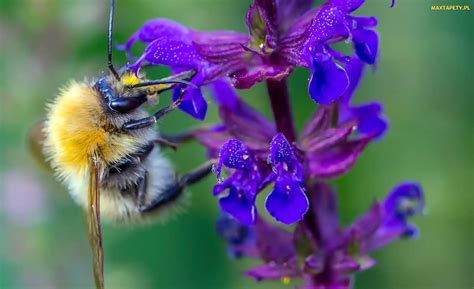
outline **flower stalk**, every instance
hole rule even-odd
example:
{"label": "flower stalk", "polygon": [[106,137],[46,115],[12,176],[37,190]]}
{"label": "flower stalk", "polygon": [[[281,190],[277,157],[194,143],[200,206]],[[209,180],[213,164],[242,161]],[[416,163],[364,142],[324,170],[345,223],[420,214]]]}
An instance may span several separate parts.
{"label": "flower stalk", "polygon": [[[362,0],[328,0],[318,7],[312,8],[312,0],[256,0],[249,8],[246,19],[249,34],[229,31],[197,31],[165,19],[155,19],[144,24],[122,48],[129,53],[134,42],[139,41],[148,44],[144,52],[130,68],[137,72],[144,63],[169,66],[174,72],[193,70],[196,74],[191,81],[196,87],[186,89],[180,109],[198,119],[205,119],[207,103],[199,88],[205,86],[210,87],[220,116],[220,123],[193,131],[192,136],[207,148],[207,158],[218,160],[215,171],[217,182],[212,191],[218,200],[221,212],[217,222],[217,231],[228,244],[230,256],[261,259],[262,264],[247,271],[245,275],[258,281],[279,280],[286,284],[295,278],[304,284],[297,289],[350,289],[353,285],[353,274],[372,268],[377,263],[368,254],[402,238],[413,238],[417,236],[417,227],[408,220],[422,212],[424,205],[422,186],[414,182],[404,182],[394,187],[383,200],[374,202],[370,208],[347,226],[340,224],[336,192],[327,181],[343,175],[351,169],[366,146],[383,136],[388,127],[388,121],[383,115],[383,105],[376,101],[354,105],[352,100],[363,74],[365,65],[376,64],[379,43],[378,34],[374,29],[378,22],[375,17],[351,15],[366,2]],[[311,70],[311,76],[308,82],[308,96],[318,104],[312,116],[297,134],[293,118],[287,79],[297,66]],[[234,89],[247,89],[260,82],[265,81],[274,121],[268,119],[238,96]],[[342,41],[352,43],[352,55],[346,55],[333,49],[330,45]],[[255,202],[260,194],[266,194],[264,208],[259,208]],[[269,222],[259,213],[265,209],[277,223]],[[272,188],[267,195],[266,187]]]}
{"label": "flower stalk", "polygon": [[289,94],[286,79],[278,81],[274,80],[267,80],[266,84],[269,97],[274,118],[278,131],[284,134],[284,135],[291,144],[296,140],[296,134],[293,119],[289,97]]}

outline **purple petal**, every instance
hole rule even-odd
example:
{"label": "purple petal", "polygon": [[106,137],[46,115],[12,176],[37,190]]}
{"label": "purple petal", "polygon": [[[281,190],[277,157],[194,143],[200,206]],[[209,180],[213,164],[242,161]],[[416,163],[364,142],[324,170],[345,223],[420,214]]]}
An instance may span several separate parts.
{"label": "purple petal", "polygon": [[267,197],[265,204],[265,206],[268,211],[276,220],[285,224],[292,224],[302,219],[305,213],[307,212],[309,204],[308,200],[298,181],[290,176],[279,176],[276,180],[274,189]]}
{"label": "purple petal", "polygon": [[343,68],[333,62],[329,56],[320,54],[313,59],[312,66],[312,73],[309,85],[309,93],[313,100],[321,104],[326,104],[336,101],[345,91],[349,84],[348,76]]}
{"label": "purple petal", "polygon": [[323,256],[314,254],[307,257],[304,261],[304,265],[305,271],[309,271],[313,274],[315,274],[319,273],[323,271],[325,266],[325,259]]}
{"label": "purple petal", "polygon": [[201,61],[197,53],[192,44],[187,43],[179,39],[169,38],[161,38],[163,39],[156,40],[149,45],[145,51],[146,55],[145,59],[152,64],[157,64],[166,65],[174,67],[196,67],[197,63]]}
{"label": "purple petal", "polygon": [[191,31],[185,27],[178,23],[165,19],[160,18],[148,21],[128,39],[126,43],[121,48],[129,53],[131,49],[135,42],[139,40],[145,43],[149,43],[159,38],[184,38]]}
{"label": "purple petal", "polygon": [[[296,34],[300,34],[304,32],[308,32],[304,34],[307,38],[311,29],[309,29],[312,25],[314,20],[318,14],[321,8],[317,7],[309,10],[298,18],[294,19],[292,24],[288,29],[286,33],[284,38]],[[309,44],[313,40],[309,39],[306,42]]]}
{"label": "purple petal", "polygon": [[365,240],[371,237],[379,228],[382,223],[383,219],[383,207],[379,202],[375,202],[370,209],[366,213],[359,217],[357,219],[348,229],[348,232],[355,238],[359,240]]}
{"label": "purple petal", "polygon": [[289,67],[293,67],[296,66],[308,68],[309,66],[307,61],[308,57],[300,51],[303,44],[306,39],[307,31],[305,28],[300,30],[296,30],[291,32],[292,34],[287,35],[281,40],[279,45],[280,49],[279,51],[280,63],[281,65],[285,65]]}
{"label": "purple petal", "polygon": [[334,270],[341,274],[349,274],[358,271],[358,272],[366,270],[376,265],[376,261],[368,256],[364,255],[359,256],[355,259],[349,256],[345,256],[339,260],[336,261],[333,265]]}
{"label": "purple petal", "polygon": [[309,174],[312,176],[324,178],[331,178],[339,176],[348,171],[355,163],[360,153],[371,140],[369,137],[345,142],[337,145],[329,149],[308,154]]}
{"label": "purple petal", "polygon": [[377,26],[378,22],[377,18],[373,17],[361,16],[347,16],[348,21],[352,22],[351,23],[351,27],[353,30],[357,29],[372,28],[376,26]]}
{"label": "purple petal", "polygon": [[303,166],[296,157],[294,153],[293,148],[282,133],[277,133],[271,142],[270,149],[270,161],[272,165],[274,172],[278,172],[278,174],[286,173],[290,173],[297,180],[301,180],[303,176]]}
{"label": "purple petal", "polygon": [[131,59],[133,58],[133,55],[131,54],[131,50],[136,41],[138,41],[139,40],[138,31],[131,36],[129,38],[126,42],[126,43],[122,45],[120,44],[116,45],[116,49],[120,51],[125,51],[127,55],[128,58]]}
{"label": "purple petal", "polygon": [[381,138],[387,130],[388,126],[388,121],[382,116],[380,112],[382,109],[379,103],[374,102],[363,105],[354,108],[355,114],[359,116],[359,122],[357,128],[358,132],[364,135],[369,136],[373,136],[376,138]]}
{"label": "purple petal", "polygon": [[361,79],[363,73],[364,63],[353,56],[345,68],[348,74],[350,83],[348,88],[340,99],[339,118],[339,124],[353,123],[357,123],[357,131],[362,135],[378,138],[382,137],[388,127],[388,122],[381,114],[383,109],[381,104],[377,102],[371,102],[356,106],[351,106],[351,99]]}
{"label": "purple petal", "polygon": [[223,145],[220,151],[219,158],[219,162],[216,171],[218,175],[218,179],[220,178],[220,174],[222,166],[223,165],[229,168],[233,168],[235,169],[249,171],[253,169],[254,163],[252,158],[250,152],[246,146],[238,140],[234,139],[231,139]]}
{"label": "purple petal", "polygon": [[193,45],[180,39],[166,37],[157,39],[149,44],[142,55],[134,64],[129,67],[136,72],[144,60],[154,65],[166,65],[175,68],[199,68],[199,64],[202,64],[203,60],[199,56]]}
{"label": "purple petal", "polygon": [[308,37],[307,41],[305,45],[309,51],[312,51],[316,45],[321,43],[335,36],[335,33],[341,29],[341,26],[343,26],[345,14],[341,9],[332,5],[323,5],[318,12],[311,25],[308,30]]}
{"label": "purple petal", "polygon": [[[179,106],[180,109],[185,112],[197,119],[202,120],[205,118],[207,111],[207,103],[202,94],[200,88],[189,87],[185,89],[185,92],[181,103]],[[181,89],[175,89],[173,96],[173,100],[177,100],[181,92]]]}
{"label": "purple petal", "polygon": [[226,108],[231,111],[237,110],[240,101],[239,97],[229,83],[224,80],[217,80],[211,85],[214,98],[218,106]]}
{"label": "purple petal", "polygon": [[275,125],[258,112],[244,102],[238,97],[233,89],[225,81],[216,81],[213,86],[214,97],[219,107],[219,114],[223,123],[231,134],[246,144],[251,150],[256,151],[268,152],[268,145],[273,137],[276,133]]}
{"label": "purple petal", "polygon": [[378,48],[378,37],[377,33],[371,30],[364,30],[356,30],[352,31],[352,37],[354,45],[355,50],[359,58],[365,62],[369,64],[374,64],[376,60],[377,56]]}
{"label": "purple petal", "polygon": [[191,31],[182,25],[176,22],[172,21],[168,19],[159,18],[148,21],[137,31],[139,39],[143,42],[148,43],[153,41],[158,38],[164,37],[183,38]]}
{"label": "purple petal", "polygon": [[227,31],[216,31],[212,32],[192,32],[192,42],[199,55],[206,60],[212,63],[218,63],[238,61],[242,64],[247,56],[247,52],[242,48],[242,44],[248,43],[248,36],[239,32]]}
{"label": "purple petal", "polygon": [[[352,57],[349,62],[345,67],[345,70],[348,76],[349,80],[349,84],[346,90],[340,100],[341,105],[345,106],[349,104],[354,93],[358,86],[363,75],[364,67],[364,63],[357,58],[356,57]],[[340,110],[340,114],[344,112]],[[342,110],[345,108],[343,107]]]}
{"label": "purple petal", "polygon": [[257,257],[257,249],[255,240],[254,227],[250,226],[244,225],[227,214],[221,213],[216,223],[216,229],[220,237],[226,241],[228,245],[229,249],[229,253],[231,257],[237,258],[245,256],[248,257]]}
{"label": "purple petal", "polygon": [[353,126],[342,126],[337,128],[330,128],[323,131],[319,134],[310,139],[308,139],[303,148],[310,153],[323,150],[328,149],[335,145],[344,141],[350,136],[354,129]]}
{"label": "purple petal", "polygon": [[298,271],[293,268],[284,265],[282,264],[270,263],[255,267],[245,272],[245,276],[246,275],[258,281],[271,280],[280,279],[284,277],[290,277],[298,275]]}
{"label": "purple petal", "polygon": [[416,183],[402,183],[390,192],[384,202],[382,213],[382,222],[375,232],[369,237],[367,237],[362,241],[361,246],[363,252],[369,252],[382,247],[402,237],[416,237],[417,233],[416,226],[408,223],[408,218],[421,213],[424,207],[424,197],[420,185]]}
{"label": "purple petal", "polygon": [[304,285],[300,287],[297,288],[300,289],[349,289],[353,288],[353,284],[352,279],[343,275],[339,275],[333,274],[332,278],[329,280],[322,280],[324,281],[315,280],[315,278],[310,278],[313,276],[309,276],[309,277],[305,279]]}
{"label": "purple petal", "polygon": [[215,184],[212,191],[214,196],[216,196],[220,194],[226,190],[234,186],[234,182],[236,181],[236,173],[235,173],[226,179],[222,180],[220,176],[220,172],[221,173],[219,166],[216,170],[218,182],[216,185]]}
{"label": "purple petal", "polygon": [[306,123],[303,129],[301,136],[301,143],[304,147],[308,147],[306,144],[307,142],[317,136],[324,130],[328,129],[331,125],[332,110],[331,106],[321,105]]}
{"label": "purple petal", "polygon": [[270,224],[261,218],[257,220],[255,227],[256,243],[261,259],[268,263],[274,263],[291,265],[293,267],[296,256],[296,253],[293,242],[292,234],[274,224]]}
{"label": "purple petal", "polygon": [[277,81],[281,80],[289,75],[292,71],[292,67],[277,66],[263,65],[259,65],[240,70],[235,72],[231,75],[231,79],[232,83],[236,88],[241,89],[246,89],[251,87],[257,83],[268,80],[273,80]]}
{"label": "purple petal", "polygon": [[337,260],[333,263],[332,268],[334,270],[340,273],[346,274],[354,272],[359,270],[360,266],[359,263],[352,258],[348,256],[344,256],[344,257]]}
{"label": "purple petal", "polygon": [[309,11],[314,0],[294,0],[290,1],[284,0],[277,1],[278,5],[278,18],[280,22],[279,26],[284,28],[280,30],[286,30],[287,26],[291,25],[297,19],[308,11]]}
{"label": "purple petal", "polygon": [[344,13],[349,13],[359,8],[364,4],[365,0],[330,0],[330,4],[333,6],[338,7],[340,10],[346,12]]}
{"label": "purple petal", "polygon": [[366,136],[373,137],[377,139],[381,138],[387,130],[388,126],[388,122],[382,114],[383,106],[378,102],[370,102],[364,104],[352,107],[350,105],[341,107],[339,117],[339,123],[343,124],[348,123],[357,123],[357,130],[359,134]]}
{"label": "purple petal", "polygon": [[291,146],[283,134],[284,133],[279,133],[275,135],[275,136],[272,140],[270,145],[271,151],[271,161],[273,165],[277,165],[279,163],[292,163],[295,159],[295,158],[292,147]]}
{"label": "purple petal", "polygon": [[[272,42],[277,42],[285,32],[293,26],[292,24],[310,9],[313,0],[294,0],[290,1],[284,0],[256,0],[250,7],[247,14],[246,21],[250,34],[254,40],[265,40],[267,46],[272,47]],[[307,22],[309,25],[310,21]]]}
{"label": "purple petal", "polygon": [[388,214],[392,214],[398,218],[405,219],[414,215],[422,213],[424,206],[424,197],[421,186],[417,183],[407,182],[408,183],[403,183],[394,188],[388,196],[385,201],[385,209]]}
{"label": "purple petal", "polygon": [[239,191],[235,188],[231,187],[228,195],[219,199],[219,202],[221,209],[242,223],[242,224],[249,225],[254,223],[256,219],[256,208],[254,204],[254,200],[249,200],[243,192]]}

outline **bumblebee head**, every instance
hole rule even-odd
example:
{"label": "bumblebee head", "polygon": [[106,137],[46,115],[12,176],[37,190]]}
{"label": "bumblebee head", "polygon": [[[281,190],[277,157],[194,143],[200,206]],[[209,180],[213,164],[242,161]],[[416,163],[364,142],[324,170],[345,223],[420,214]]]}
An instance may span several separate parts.
{"label": "bumblebee head", "polygon": [[134,72],[127,69],[121,69],[120,74],[115,68],[112,61],[112,52],[113,48],[112,43],[113,22],[115,1],[111,0],[108,33],[108,68],[111,74],[101,76],[93,87],[98,91],[100,96],[111,112],[122,114],[128,113],[134,110],[146,102],[149,96],[158,94],[169,89],[178,84],[196,86],[184,79],[190,79],[196,74],[193,70],[171,76],[170,78],[151,81],[142,81]]}
{"label": "bumblebee head", "polygon": [[124,114],[133,111],[147,101],[149,96],[156,95],[172,88],[177,85],[184,85],[195,86],[194,84],[182,79],[183,78],[191,78],[196,72],[191,71],[171,76],[170,78],[150,81],[143,81],[132,72],[127,71],[116,78],[112,75],[103,75],[97,80],[94,86],[102,100],[113,113],[117,113]]}

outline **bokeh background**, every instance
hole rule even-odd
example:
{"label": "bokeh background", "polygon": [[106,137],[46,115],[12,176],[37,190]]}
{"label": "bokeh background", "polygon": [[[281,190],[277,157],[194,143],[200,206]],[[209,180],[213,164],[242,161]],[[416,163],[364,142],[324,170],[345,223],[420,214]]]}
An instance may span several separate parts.
{"label": "bokeh background", "polygon": [[[427,200],[426,215],[416,219],[422,235],[418,241],[400,241],[374,254],[380,265],[357,276],[356,289],[471,289],[474,285],[474,82],[473,74],[474,28],[474,1],[399,0],[394,9],[389,9],[389,1],[371,0],[358,13],[378,16],[381,39],[381,55],[376,71],[369,70],[356,96],[357,103],[374,98],[383,101],[391,124],[389,133],[380,141],[369,146],[352,171],[334,182],[340,192],[341,212],[345,224],[368,208],[375,198],[381,198],[400,180],[417,180],[424,186]],[[76,289],[93,288],[89,248],[80,212],[61,185],[31,157],[26,140],[29,128],[44,116],[44,106],[68,80],[97,75],[106,68],[106,43],[107,1],[2,0],[0,12],[0,92],[1,96],[0,165],[0,289]],[[291,288],[279,283],[258,283],[241,277],[240,272],[255,262],[228,259],[224,245],[215,233],[214,222],[218,212],[215,198],[209,193],[214,180],[210,178],[192,188],[192,205],[187,212],[165,223],[135,228],[104,225],[107,289],[153,289]],[[197,29],[229,29],[245,31],[244,17],[250,1],[211,0],[117,0],[115,41],[122,44],[144,21],[156,17],[167,17]],[[306,93],[308,71],[298,69],[290,79],[293,109],[299,128],[315,107]],[[176,152],[166,151],[180,172],[185,172],[205,160],[203,148],[189,143]],[[174,112],[161,122],[162,132],[178,132],[198,124],[195,120],[179,112]],[[264,85],[241,93],[244,98],[270,116]],[[431,4],[470,4],[471,11],[431,11]],[[215,106],[211,103],[207,122],[217,122]],[[152,69],[150,73],[154,78],[166,75],[166,70]],[[115,64],[126,62],[123,53],[115,53]]]}

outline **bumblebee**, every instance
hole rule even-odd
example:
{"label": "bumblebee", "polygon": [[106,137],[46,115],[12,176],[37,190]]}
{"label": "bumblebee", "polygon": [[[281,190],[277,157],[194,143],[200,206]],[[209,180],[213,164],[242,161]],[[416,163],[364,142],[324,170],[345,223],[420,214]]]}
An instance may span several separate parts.
{"label": "bumblebee", "polygon": [[[43,130],[44,136],[44,154],[61,181],[66,184],[73,199],[85,209],[88,205],[88,178],[91,172],[97,170],[100,183],[100,212],[103,217],[114,222],[126,223],[139,221],[160,215],[169,207],[179,202],[183,187],[188,184],[189,180],[184,183],[177,179],[170,163],[161,152],[156,144],[160,137],[154,125],[161,117],[178,106],[180,99],[151,116],[146,113],[142,106],[153,95],[160,92],[155,89],[142,89],[151,83],[142,82],[132,73],[126,71],[121,74],[112,73],[102,76],[96,81],[91,83],[81,82],[71,82],[49,106]],[[164,80],[151,82],[154,86],[163,85]],[[171,80],[181,84],[183,81]],[[202,173],[207,172],[204,166]]]}
{"label": "bumblebee", "polygon": [[159,216],[173,208],[183,199],[183,191],[185,187],[198,181],[211,172],[211,164],[207,163],[180,178],[176,174],[167,158],[161,153],[158,143],[165,143],[154,126],[159,119],[179,106],[183,95],[169,105],[150,116],[143,108],[144,104],[157,97],[161,92],[193,84],[189,82],[195,72],[190,71],[174,75],[166,79],[149,81],[137,76],[125,67],[117,71],[112,63],[112,36],[115,0],[111,0],[108,28],[108,72],[91,82],[70,82],[48,106],[46,119],[42,126],[43,138],[42,143],[44,156],[60,180],[66,184],[73,199],[88,212],[89,231],[94,257],[94,271],[97,288],[103,288],[103,257],[100,221],[101,216],[109,220],[120,223],[131,223]]}

